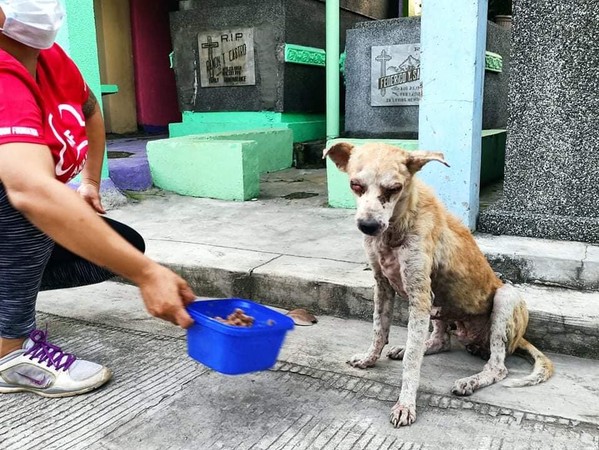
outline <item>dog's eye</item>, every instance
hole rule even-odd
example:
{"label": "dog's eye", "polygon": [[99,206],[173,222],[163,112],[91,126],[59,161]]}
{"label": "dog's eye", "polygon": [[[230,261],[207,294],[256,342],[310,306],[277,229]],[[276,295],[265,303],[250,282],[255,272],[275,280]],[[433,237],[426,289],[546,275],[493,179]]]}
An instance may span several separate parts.
{"label": "dog's eye", "polygon": [[385,193],[389,196],[399,193],[403,188],[404,187],[400,184],[385,188]]}
{"label": "dog's eye", "polygon": [[363,194],[365,192],[365,188],[359,183],[355,181],[351,181],[350,183],[350,187],[352,190],[354,192],[359,195]]}

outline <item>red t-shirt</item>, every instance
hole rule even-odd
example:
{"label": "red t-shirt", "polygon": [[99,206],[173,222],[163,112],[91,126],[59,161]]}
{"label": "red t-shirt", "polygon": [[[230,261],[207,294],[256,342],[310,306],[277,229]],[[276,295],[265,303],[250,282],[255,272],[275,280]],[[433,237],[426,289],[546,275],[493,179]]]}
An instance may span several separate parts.
{"label": "red t-shirt", "polygon": [[88,143],[82,107],[89,97],[89,92],[86,84],[76,65],[58,45],[54,44],[51,48],[40,52],[37,68],[37,82],[20,62],[8,53],[0,49],[0,145],[10,143],[24,143],[45,144],[50,148],[55,164],[56,179],[66,183],[80,172],[87,158]]}

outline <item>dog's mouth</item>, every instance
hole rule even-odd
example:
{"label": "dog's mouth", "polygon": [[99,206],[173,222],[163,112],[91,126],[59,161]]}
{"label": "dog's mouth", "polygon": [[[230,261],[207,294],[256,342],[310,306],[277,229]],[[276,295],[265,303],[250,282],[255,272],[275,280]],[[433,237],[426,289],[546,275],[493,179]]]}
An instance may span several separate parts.
{"label": "dog's mouth", "polygon": [[360,231],[365,234],[369,236],[377,236],[383,233],[386,229],[386,225],[377,220],[369,219],[361,219],[357,221],[357,226]]}

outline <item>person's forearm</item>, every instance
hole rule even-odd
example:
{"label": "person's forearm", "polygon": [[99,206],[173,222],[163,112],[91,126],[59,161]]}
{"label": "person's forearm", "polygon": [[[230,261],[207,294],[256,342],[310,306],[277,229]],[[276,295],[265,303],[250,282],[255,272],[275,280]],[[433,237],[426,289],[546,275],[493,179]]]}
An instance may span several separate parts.
{"label": "person's forearm", "polygon": [[93,212],[76,193],[64,185],[52,179],[44,179],[33,182],[27,190],[19,193],[18,201],[15,205],[32,223],[58,243],[71,251],[96,264],[104,267],[138,285],[150,276],[157,264],[145,256],[126,241]]}
{"label": "person's forearm", "polygon": [[0,144],[0,180],[13,207],[21,212],[38,228],[55,241],[74,253],[131,281],[140,287],[143,300],[149,313],[187,328],[194,322],[183,306],[195,300],[195,295],[183,278],[148,258],[124,239],[102,220],[77,193],[55,179],[55,163],[48,147],[39,144],[25,143]]}
{"label": "person's forearm", "polygon": [[88,157],[84,168],[81,173],[82,182],[88,182],[99,186],[100,182],[106,144],[105,127],[100,108],[94,97],[93,108],[89,105],[85,104],[89,111],[83,110],[86,115],[86,131],[88,139]]}

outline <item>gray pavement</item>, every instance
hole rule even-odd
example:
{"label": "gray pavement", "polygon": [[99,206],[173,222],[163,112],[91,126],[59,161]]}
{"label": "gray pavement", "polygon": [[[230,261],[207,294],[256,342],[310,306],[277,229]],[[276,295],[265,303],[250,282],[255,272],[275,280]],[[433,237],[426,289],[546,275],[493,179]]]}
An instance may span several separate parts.
{"label": "gray pavement", "polygon": [[[401,362],[383,359],[376,367],[366,371],[351,368],[344,362],[352,354],[368,347],[371,325],[364,321],[321,316],[318,325],[297,328],[288,334],[277,364],[269,371],[234,377],[213,373],[187,357],[184,331],[146,315],[136,288],[125,284],[109,282],[94,286],[40,294],[38,325],[47,325],[54,341],[86,358],[102,362],[114,369],[115,377],[106,387],[88,395],[65,399],[43,399],[28,393],[0,396],[0,449],[76,448],[105,449],[479,449],[599,449],[599,361],[549,354],[556,366],[556,375],[544,385],[512,390],[496,384],[468,398],[457,398],[448,393],[453,381],[480,369],[484,362],[457,348],[449,353],[424,358],[417,423],[406,429],[394,429],[388,422],[388,412],[396,400],[400,384]],[[528,363],[514,356],[507,361],[511,377],[521,376],[532,370]],[[404,327],[392,327],[392,344],[405,341]]]}

